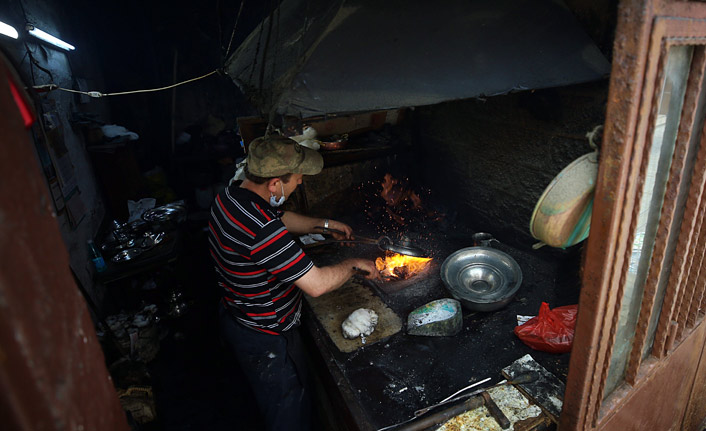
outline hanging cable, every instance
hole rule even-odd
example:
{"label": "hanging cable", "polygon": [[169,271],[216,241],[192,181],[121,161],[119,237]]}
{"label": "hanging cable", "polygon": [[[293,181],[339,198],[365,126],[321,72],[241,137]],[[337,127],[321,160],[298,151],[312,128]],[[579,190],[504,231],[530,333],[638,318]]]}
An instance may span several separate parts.
{"label": "hanging cable", "polygon": [[[220,0],[216,0],[215,10],[216,14],[216,20],[218,31],[218,41],[219,49],[222,53],[223,49],[223,34],[222,23],[220,18],[222,14],[221,13],[221,4]],[[223,61],[220,62],[223,63]]]}
{"label": "hanging cable", "polygon": [[275,101],[275,87],[274,82],[276,78],[276,68],[277,60],[279,56],[280,22],[281,12],[281,3],[277,5],[275,10],[272,15],[272,19],[274,19],[276,13],[276,20],[274,29],[275,33],[274,40],[274,55],[272,55],[271,66],[272,82],[269,89],[269,102],[270,110],[267,123],[272,124],[275,118],[277,107],[276,103],[280,100]]}
{"label": "hanging cable", "polygon": [[268,15],[267,13],[263,18],[262,22],[259,24],[258,29],[259,27],[258,41],[256,45],[254,59],[250,70],[250,74],[247,82],[254,86],[253,82],[253,78],[256,67],[258,63],[258,58],[263,35],[264,33],[264,22]]}
{"label": "hanging cable", "polygon": [[230,53],[231,48],[234,38],[237,26],[244,6],[245,0],[242,0],[240,6],[234,25],[233,29],[228,46],[226,50],[225,56],[225,60],[227,60]]}
{"label": "hanging cable", "polygon": [[273,90],[272,85],[269,89],[269,94],[266,94],[264,87],[264,78],[267,67],[268,58],[267,55],[273,31],[273,26],[277,10],[277,6],[271,6],[276,3],[276,0],[270,0],[269,7],[271,11],[268,18],[268,31],[265,40],[262,56],[262,62],[260,67],[259,82],[258,84],[260,100],[264,108],[268,109],[268,111],[262,110],[268,113],[268,124],[266,130],[266,137],[273,131],[274,127],[273,121],[274,117],[274,107],[271,106],[271,94]]}
{"label": "hanging cable", "polygon": [[194,78],[171,85],[159,88],[135,90],[131,91],[108,93],[101,93],[97,91],[81,91],[59,87],[54,84],[50,84],[47,86],[43,86],[33,87],[34,89],[47,91],[58,90],[85,95],[96,98],[111,96],[124,95],[140,93],[144,93],[160,91],[169,89],[205,78],[219,72],[219,68],[202,76]]}
{"label": "hanging cable", "polygon": [[272,36],[274,20],[275,8],[269,16],[268,31],[265,41],[265,44],[263,50],[263,59],[260,72],[259,81],[259,86],[262,97],[264,79],[267,63],[267,53],[269,48],[270,42]]}

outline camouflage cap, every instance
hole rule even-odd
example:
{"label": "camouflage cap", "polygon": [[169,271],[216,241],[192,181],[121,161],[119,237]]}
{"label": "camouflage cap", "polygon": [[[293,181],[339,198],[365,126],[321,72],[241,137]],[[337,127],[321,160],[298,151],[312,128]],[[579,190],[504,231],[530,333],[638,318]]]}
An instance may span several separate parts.
{"label": "camouflage cap", "polygon": [[317,151],[301,146],[294,140],[278,135],[274,135],[267,137],[260,137],[255,139],[250,143],[247,158],[247,163],[249,172],[259,177],[270,178],[292,173],[310,175],[318,174],[323,169],[323,158]]}

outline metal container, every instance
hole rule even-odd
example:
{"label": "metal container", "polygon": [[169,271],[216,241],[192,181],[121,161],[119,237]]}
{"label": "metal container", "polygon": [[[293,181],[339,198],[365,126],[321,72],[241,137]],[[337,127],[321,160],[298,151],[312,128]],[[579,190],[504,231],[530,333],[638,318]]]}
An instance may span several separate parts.
{"label": "metal container", "polygon": [[187,212],[185,206],[177,203],[172,203],[146,211],[142,215],[142,219],[149,224],[153,231],[171,230],[176,229],[177,225],[182,222],[185,221]]}
{"label": "metal container", "polygon": [[464,307],[473,311],[494,311],[507,305],[512,299],[521,285],[522,279],[522,272],[516,261],[509,255],[499,250],[487,247],[471,247],[458,250],[446,258],[441,267],[441,278],[452,296],[461,302]]}
{"label": "metal container", "polygon": [[473,246],[491,247],[493,241],[498,242],[490,233],[479,232],[472,235],[472,240]]}
{"label": "metal container", "polygon": [[142,249],[138,248],[130,248],[122,251],[115,255],[111,260],[115,263],[120,263],[129,261],[133,260],[139,256],[143,251]]}
{"label": "metal container", "polygon": [[182,221],[186,214],[186,209],[183,205],[173,204],[169,204],[164,206],[155,208],[144,212],[142,216],[143,220],[150,222],[161,222],[177,220],[178,221]]}

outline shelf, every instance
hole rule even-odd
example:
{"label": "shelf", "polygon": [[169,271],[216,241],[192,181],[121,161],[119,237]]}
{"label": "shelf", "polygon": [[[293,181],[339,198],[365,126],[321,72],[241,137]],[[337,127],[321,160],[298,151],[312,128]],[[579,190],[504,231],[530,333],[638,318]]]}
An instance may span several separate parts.
{"label": "shelf", "polygon": [[383,157],[400,151],[400,147],[396,147],[387,145],[383,146],[358,148],[349,148],[340,150],[320,151],[321,154],[324,160],[324,166],[328,167]]}

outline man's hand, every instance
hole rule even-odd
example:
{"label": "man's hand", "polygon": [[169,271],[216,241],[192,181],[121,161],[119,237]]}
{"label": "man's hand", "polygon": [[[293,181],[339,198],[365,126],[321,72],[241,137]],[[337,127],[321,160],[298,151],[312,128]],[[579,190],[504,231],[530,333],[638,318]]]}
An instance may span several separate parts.
{"label": "man's hand", "polygon": [[332,236],[337,240],[351,239],[353,232],[352,228],[346,224],[335,220],[329,220],[328,228],[331,229],[343,232],[343,234],[341,234],[331,231]]}
{"label": "man's hand", "polygon": [[351,259],[346,262],[351,262],[357,273],[364,276],[365,278],[373,280],[380,280],[381,278],[380,273],[377,269],[374,262],[370,260],[364,259]]}
{"label": "man's hand", "polygon": [[[296,235],[300,235],[312,233],[328,233],[332,234],[335,239],[339,240],[352,239],[352,228],[346,224],[335,220],[328,220],[328,232],[324,228],[326,224],[325,219],[315,218],[298,214],[290,211],[285,211],[281,219],[287,229],[292,233]],[[342,234],[333,232],[333,230],[343,232]]]}
{"label": "man's hand", "polygon": [[[317,297],[338,288],[342,285],[351,277],[356,274],[364,275],[366,279],[377,280],[381,278],[379,272],[372,261],[365,259],[354,258],[352,259],[347,259],[337,264],[323,267],[318,267],[314,266],[298,280],[295,283],[299,288],[312,297]],[[368,272],[365,275],[361,271]]]}

